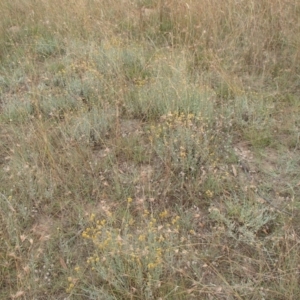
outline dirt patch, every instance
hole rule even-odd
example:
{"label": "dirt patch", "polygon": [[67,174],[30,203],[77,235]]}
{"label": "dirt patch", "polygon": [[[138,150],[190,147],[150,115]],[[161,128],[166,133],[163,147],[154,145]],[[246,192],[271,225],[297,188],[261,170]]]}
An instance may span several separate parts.
{"label": "dirt patch", "polygon": [[135,135],[139,135],[142,134],[143,130],[142,129],[142,124],[140,120],[130,119],[121,119],[120,122],[120,133],[122,137],[124,137],[135,134]]}
{"label": "dirt patch", "polygon": [[141,167],[140,165],[139,176],[140,182],[143,183],[150,182],[152,178],[154,172],[154,168],[150,165],[142,165]]}
{"label": "dirt patch", "polygon": [[244,142],[238,142],[234,147],[235,152],[238,157],[241,164],[245,169],[245,171],[252,173],[259,173],[257,172],[270,173],[275,172],[278,166],[279,156],[278,152],[274,149],[268,148],[270,149],[265,149],[263,158],[256,159],[253,152],[252,152],[248,143]]}
{"label": "dirt patch", "polygon": [[236,154],[239,158],[239,159],[247,161],[248,163],[252,161],[253,159],[253,155],[251,152],[250,148],[250,144],[246,142],[240,141],[242,142],[239,142],[234,145],[234,149]]}
{"label": "dirt patch", "polygon": [[34,224],[31,230],[31,231],[35,237],[36,236],[40,242],[44,242],[50,239],[51,237],[53,226],[53,220],[48,216],[41,216],[38,221]]}
{"label": "dirt patch", "polygon": [[275,172],[278,168],[279,159],[280,159],[279,155],[277,151],[273,149],[266,149],[264,153],[264,155],[263,159],[260,160],[259,165],[260,169],[264,172],[267,173],[271,173]]}
{"label": "dirt patch", "polygon": [[[255,196],[256,200],[261,203],[265,203],[271,208],[284,213],[289,214],[286,209],[293,197],[291,194],[284,194],[280,191],[285,191],[291,180],[291,174],[287,174],[284,166],[286,163],[280,152],[276,149],[268,148],[264,149],[263,155],[255,155],[251,150],[249,144],[243,142],[239,142],[234,146],[235,152],[239,159],[239,164],[236,166],[232,166],[234,175],[242,184],[246,190],[250,189],[254,192],[253,196]],[[292,156],[288,158],[292,160]]]}

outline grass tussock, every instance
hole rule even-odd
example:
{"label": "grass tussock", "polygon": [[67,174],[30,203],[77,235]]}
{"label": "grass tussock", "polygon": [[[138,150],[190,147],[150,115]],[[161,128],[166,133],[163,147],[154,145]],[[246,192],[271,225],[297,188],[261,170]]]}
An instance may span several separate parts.
{"label": "grass tussock", "polygon": [[0,299],[299,299],[300,227],[299,125],[300,5],[297,0],[225,1],[102,0],[86,1],[3,1],[0,6]]}

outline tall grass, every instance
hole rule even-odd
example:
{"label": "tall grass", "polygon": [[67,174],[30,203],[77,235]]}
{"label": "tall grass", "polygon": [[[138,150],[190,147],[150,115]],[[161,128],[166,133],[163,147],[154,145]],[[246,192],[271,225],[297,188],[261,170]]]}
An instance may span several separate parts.
{"label": "tall grass", "polygon": [[3,0],[0,4],[0,262],[0,299],[284,299],[299,299],[299,278],[299,127],[300,3],[295,0],[280,1],[194,0],[186,1],[94,0],[65,1]]}

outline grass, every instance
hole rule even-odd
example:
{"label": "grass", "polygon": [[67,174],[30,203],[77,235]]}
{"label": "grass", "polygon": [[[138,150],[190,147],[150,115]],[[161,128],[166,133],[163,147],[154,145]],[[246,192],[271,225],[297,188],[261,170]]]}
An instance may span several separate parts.
{"label": "grass", "polygon": [[299,217],[300,206],[299,145],[300,103],[299,98],[300,5],[297,0],[225,1],[192,0],[188,1],[66,1],[4,1],[0,5],[0,234],[0,299],[295,299],[299,299],[300,234]]}

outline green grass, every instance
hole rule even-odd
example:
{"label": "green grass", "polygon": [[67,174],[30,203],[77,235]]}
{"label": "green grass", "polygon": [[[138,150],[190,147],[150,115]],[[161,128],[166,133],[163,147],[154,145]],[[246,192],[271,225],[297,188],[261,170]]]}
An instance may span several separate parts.
{"label": "green grass", "polygon": [[256,299],[299,299],[300,232],[299,219],[300,202],[299,145],[300,103],[299,98],[299,33],[300,7],[298,1],[207,1],[88,1],[61,1],[42,2],[24,1],[2,1],[0,7],[0,299]]}

